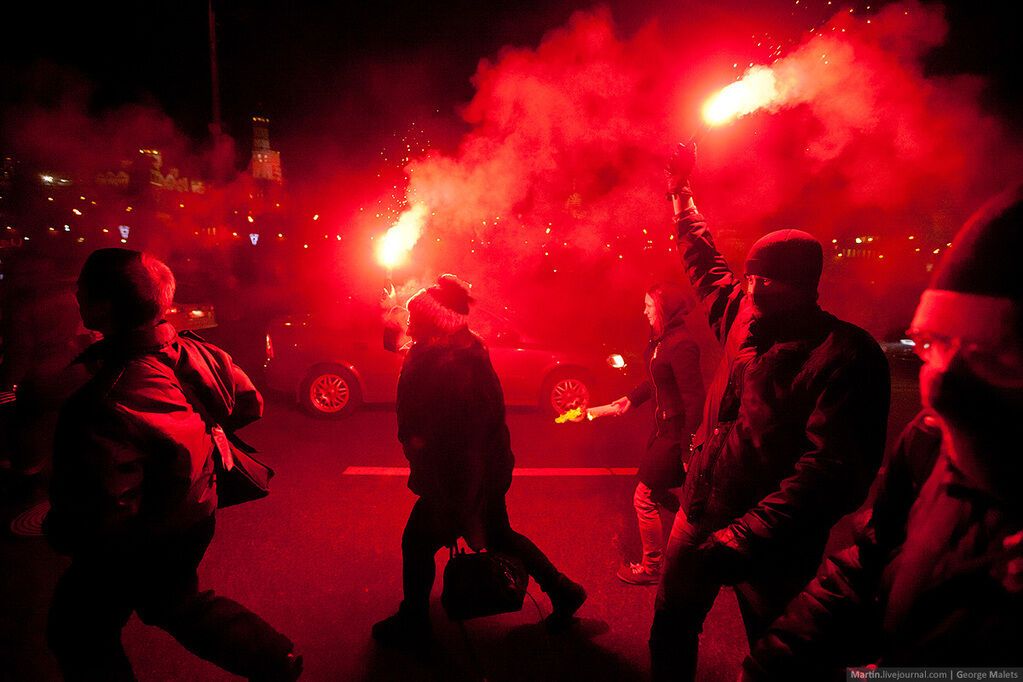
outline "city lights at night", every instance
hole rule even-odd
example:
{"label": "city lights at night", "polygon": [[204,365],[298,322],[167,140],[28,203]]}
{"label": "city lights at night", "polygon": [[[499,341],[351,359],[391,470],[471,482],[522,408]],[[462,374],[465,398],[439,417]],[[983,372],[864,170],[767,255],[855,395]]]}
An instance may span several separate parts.
{"label": "city lights at night", "polygon": [[26,5],[7,22],[0,53],[0,507],[3,511],[0,679],[281,680],[828,680],[919,670],[933,677],[1022,672],[1023,533],[1016,510],[1023,470],[1014,454],[1023,438],[1023,348],[1017,255],[1023,250],[1023,96],[1012,7],[961,0],[809,0],[468,3],[207,3]]}

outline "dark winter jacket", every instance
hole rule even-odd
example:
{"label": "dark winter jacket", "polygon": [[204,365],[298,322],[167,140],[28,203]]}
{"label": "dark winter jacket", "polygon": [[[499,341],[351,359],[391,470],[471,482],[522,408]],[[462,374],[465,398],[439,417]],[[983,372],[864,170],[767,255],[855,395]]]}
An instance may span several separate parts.
{"label": "dark winter jacket", "polygon": [[787,549],[807,554],[810,572],[820,559],[831,526],[863,501],[883,455],[890,390],[888,364],[879,346],[866,332],[813,306],[767,324],[755,321],[740,278],[735,277],[714,245],[703,217],[691,210],[678,220],[679,245],[686,272],[709,316],[710,325],[724,348],[724,355],[708,394],[702,425],[694,441],[697,447],[688,465],[681,503],[691,523],[710,533],[728,526],[731,548],[751,559]]}
{"label": "dark winter jacket", "polygon": [[441,342],[413,344],[404,361],[397,387],[398,436],[410,465],[409,488],[428,503],[454,537],[463,536],[475,547],[485,545],[484,530],[489,501],[501,500],[510,486],[514,459],[505,418],[505,407],[502,389],[482,340],[466,328]]}
{"label": "dark winter jacket", "polygon": [[1003,539],[1023,529],[1023,507],[1010,507],[966,482],[941,450],[941,432],[921,414],[905,431],[879,478],[877,497],[852,546],[826,559],[814,581],[793,602],[756,646],[743,666],[750,679],[845,679],[845,665],[976,667],[1023,665],[1023,593],[1003,583],[1008,555],[1002,550]]}
{"label": "dark winter jacket", "polygon": [[[96,373],[64,404],[58,421],[50,496],[52,507],[44,527],[53,547],[64,553],[101,552],[131,543],[135,538],[183,531],[210,517],[217,505],[214,475],[212,427],[218,423],[230,432],[261,417],[263,400],[245,373],[233,363],[227,353],[194,337],[179,336],[167,322],[122,339],[104,340],[92,345],[78,358]],[[205,417],[192,406],[198,402]]]}
{"label": "dark winter jacket", "polygon": [[644,354],[648,378],[628,394],[631,406],[638,406],[653,397],[655,401],[655,429],[639,469],[639,478],[647,486],[656,490],[673,488],[683,484],[683,456],[688,453],[691,438],[699,423],[704,399],[699,347],[685,327],[683,315],[678,315],[667,324],[664,332],[658,337],[653,337]]}

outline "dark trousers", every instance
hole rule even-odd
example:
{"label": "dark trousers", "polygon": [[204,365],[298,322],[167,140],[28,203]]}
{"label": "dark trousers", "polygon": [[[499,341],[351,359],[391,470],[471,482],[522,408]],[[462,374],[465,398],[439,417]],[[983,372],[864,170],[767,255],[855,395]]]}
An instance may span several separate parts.
{"label": "dark trousers", "polygon": [[[693,681],[696,675],[699,636],[705,619],[723,585],[708,568],[696,548],[708,537],[709,532],[689,524],[682,512],[676,516],[667,547],[661,580],[655,602],[655,612],[649,640],[653,680]],[[812,552],[800,551],[797,556],[781,549],[776,556],[753,568],[748,580],[733,586],[748,639],[751,646],[783,611],[788,602],[797,595],[813,576],[818,560],[811,557]]]}
{"label": "dark trousers", "polygon": [[281,670],[293,645],[289,640],[256,615],[234,601],[198,589],[197,568],[214,534],[214,517],[186,532],[175,536],[140,541],[129,547],[76,558],[58,583],[49,614],[48,641],[66,681],[88,680],[119,681],[136,679],[121,643],[121,631],[134,610],[143,622],[166,630],[191,652],[235,674],[253,678],[272,678],[274,671]]}
{"label": "dark trousers", "polygon": [[[413,507],[402,536],[403,582],[403,595],[402,610],[417,616],[427,616],[430,594],[436,573],[435,556],[438,550],[457,541],[457,531],[450,528],[426,501],[419,499]],[[501,552],[519,559],[531,577],[548,593],[557,586],[559,571],[532,541],[512,529],[509,522],[504,497],[493,502],[486,522],[487,550]]]}

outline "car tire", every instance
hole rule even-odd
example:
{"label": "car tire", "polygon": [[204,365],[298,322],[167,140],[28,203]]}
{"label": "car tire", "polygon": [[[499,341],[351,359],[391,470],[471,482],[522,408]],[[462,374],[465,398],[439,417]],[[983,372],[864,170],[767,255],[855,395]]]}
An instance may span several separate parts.
{"label": "car tire", "polygon": [[300,387],[299,402],[305,412],[313,416],[325,419],[334,419],[349,415],[358,409],[361,404],[361,390],[357,379],[351,371],[339,365],[320,365],[310,370]]}
{"label": "car tire", "polygon": [[575,407],[585,408],[589,406],[592,395],[591,388],[593,383],[588,376],[581,371],[576,372],[561,370],[551,376],[545,381],[541,390],[540,403],[540,408],[548,413],[556,415],[561,414]]}

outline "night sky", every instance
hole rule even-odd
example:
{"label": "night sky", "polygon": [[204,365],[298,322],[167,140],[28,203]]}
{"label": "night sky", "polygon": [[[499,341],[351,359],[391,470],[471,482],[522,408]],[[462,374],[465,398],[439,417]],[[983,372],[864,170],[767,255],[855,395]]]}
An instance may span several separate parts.
{"label": "night sky", "polygon": [[[274,140],[291,159],[289,171],[300,176],[345,158],[367,158],[378,150],[378,139],[418,118],[439,117],[438,134],[450,133],[449,144],[458,138],[458,106],[472,98],[471,78],[481,58],[494,57],[503,45],[535,46],[547,31],[563,25],[575,10],[593,7],[594,3],[576,0],[487,3],[464,0],[456,2],[283,3],[279,2],[215,3],[225,130],[244,140],[248,133],[248,117],[257,112],[272,116]],[[5,3],[0,59],[0,105],[6,109],[30,103],[52,104],[70,92],[84,93],[94,112],[136,102],[161,108],[193,140],[203,140],[210,117],[210,100],[206,2],[192,0],[176,3]],[[987,98],[991,105],[1018,120],[1021,91],[1013,23],[983,2],[948,2],[949,40],[928,58],[933,71],[945,73],[975,72],[990,77]],[[655,17],[666,23],[692,17],[694,26],[731,14],[793,38],[837,9],[821,0],[699,3],[635,0],[609,3],[620,32],[629,33]],[[865,11],[869,3],[840,4]]]}
{"label": "night sky", "polygon": [[[677,253],[663,221],[661,168],[670,143],[695,131],[702,101],[754,65],[778,64],[801,77],[801,96],[716,129],[703,140],[696,184],[702,207],[721,228],[721,249],[737,259],[759,235],[782,226],[807,229],[827,244],[831,258],[821,304],[878,334],[904,328],[926,279],[964,219],[989,196],[1023,177],[1023,104],[1015,21],[990,3],[844,0],[658,0],[479,2],[215,3],[224,129],[236,142],[229,155],[210,143],[211,105],[206,1],[175,3],[21,4],[5,3],[0,20],[0,153],[13,154],[24,167],[54,167],[85,178],[110,169],[143,145],[159,148],[182,174],[221,179],[213,196],[174,205],[172,228],[136,232],[199,248],[201,230],[219,223],[232,238],[264,223],[259,216],[243,224],[245,184],[252,114],[270,116],[272,146],[280,151],[288,199],[282,226],[267,228],[290,254],[283,260],[311,280],[306,287],[317,292],[375,291],[381,269],[374,256],[378,240],[408,207],[422,201],[431,216],[397,280],[412,291],[442,272],[455,272],[522,311],[557,297],[560,313],[538,321],[598,337],[632,311],[653,278],[677,276]],[[104,210],[126,211],[114,201],[66,220],[89,244],[103,243]],[[227,252],[209,248],[204,259]]]}

